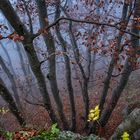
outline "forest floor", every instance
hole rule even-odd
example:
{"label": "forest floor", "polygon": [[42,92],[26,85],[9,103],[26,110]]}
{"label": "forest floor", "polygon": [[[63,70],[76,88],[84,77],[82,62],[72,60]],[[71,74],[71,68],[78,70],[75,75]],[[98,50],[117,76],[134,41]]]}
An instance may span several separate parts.
{"label": "forest floor", "polygon": [[[127,104],[129,104],[127,100],[130,96],[130,100],[134,101],[139,99],[140,101],[140,97],[139,94],[135,94],[135,92],[138,93],[140,92],[139,86],[138,85],[140,84],[136,84],[137,82],[134,77],[134,81],[133,81],[129,84],[132,86],[126,87],[126,89],[123,93],[118,102],[117,105],[110,118],[109,121],[103,130],[102,133],[99,134],[100,136],[105,138],[108,140],[109,138],[113,133],[116,128],[121,122],[123,118],[122,114],[122,110],[126,107]],[[25,107],[24,105],[24,111],[26,115],[28,126],[29,128],[33,128],[35,130],[44,130],[42,129],[48,130],[51,126],[50,120],[47,111],[41,106],[36,106],[28,104],[27,103]],[[77,119],[77,127],[76,132],[82,134],[82,135],[86,135],[84,128],[84,122],[86,121],[83,116],[84,116],[84,108],[82,96],[81,97],[80,91],[77,91],[77,93],[75,96],[76,111]],[[0,116],[0,124],[5,130],[12,131],[20,131],[21,129],[16,120],[14,116],[9,112],[2,116]],[[90,109],[95,107],[95,106],[99,104],[99,100],[101,95],[98,93],[101,93],[100,89],[102,88],[97,87],[98,90],[97,91],[94,87],[94,90],[89,90],[90,108]],[[62,94],[61,95],[64,106],[64,111],[66,115],[67,120],[70,122],[71,118],[70,109],[71,111],[68,95],[66,92],[61,92]],[[112,93],[111,89],[110,88],[109,94],[106,101],[105,108],[108,103]],[[57,115],[57,112],[58,114],[55,104],[54,107]],[[54,100],[52,96],[51,99],[54,104]]]}
{"label": "forest floor", "polygon": [[[51,125],[50,122],[48,114],[41,106],[35,106],[29,105],[27,110],[27,107],[26,110],[26,114],[28,122],[28,127],[34,128],[38,130],[45,129],[49,129]],[[99,134],[101,135],[100,136],[105,138],[108,139],[113,133],[116,128],[120,123],[122,120],[122,114],[121,114],[123,107],[124,109],[125,104],[124,104],[125,102],[123,98],[121,98],[118,103],[108,123],[105,127],[103,132]],[[84,128],[84,122],[86,121],[83,116],[84,115],[83,110],[84,107],[82,103],[82,98],[80,95],[76,97],[76,101],[77,119],[77,127],[76,132],[82,134],[82,135],[86,135]],[[20,126],[18,126],[16,119],[10,114],[12,113],[8,113],[3,116],[3,124],[6,130],[13,131],[17,131],[21,130]],[[68,103],[69,101],[68,97],[63,95],[64,109],[66,116],[70,123],[70,107]],[[98,103],[99,99],[99,96],[95,94],[90,94],[90,108],[94,108]],[[31,110],[33,111],[30,111]]]}

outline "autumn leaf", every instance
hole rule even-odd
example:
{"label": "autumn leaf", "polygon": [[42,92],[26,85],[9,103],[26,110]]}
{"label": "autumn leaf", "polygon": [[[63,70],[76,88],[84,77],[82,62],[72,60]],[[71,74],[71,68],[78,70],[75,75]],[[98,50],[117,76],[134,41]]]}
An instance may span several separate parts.
{"label": "autumn leaf", "polygon": [[130,140],[130,137],[128,133],[126,132],[125,131],[121,137],[122,137],[122,140]]}
{"label": "autumn leaf", "polygon": [[91,122],[89,121],[94,121],[99,119],[100,109],[99,110],[99,106],[98,104],[95,108],[90,110],[88,117],[88,121]]}
{"label": "autumn leaf", "polygon": [[4,38],[2,37],[4,36],[0,35],[0,39]]}

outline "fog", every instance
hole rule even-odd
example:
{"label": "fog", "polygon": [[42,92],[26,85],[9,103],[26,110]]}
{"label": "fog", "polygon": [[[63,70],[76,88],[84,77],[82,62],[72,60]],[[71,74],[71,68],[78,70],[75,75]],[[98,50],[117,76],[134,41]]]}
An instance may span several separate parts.
{"label": "fog", "polygon": [[[107,128],[107,132],[103,134],[98,133],[99,136],[103,136],[107,139],[116,132],[115,130],[123,120],[122,111],[133,104],[137,106],[132,109],[125,114],[125,119],[135,108],[139,108],[139,83],[140,69],[139,60],[139,29],[138,31],[139,22],[134,19],[139,16],[138,11],[139,9],[137,1],[109,0],[101,1],[97,0],[93,1],[85,0],[60,0],[56,1],[42,0],[37,0],[33,1],[29,0],[2,0],[0,3],[0,88],[0,108],[9,109],[8,113],[0,114],[0,127],[6,131],[14,131],[26,128],[40,129],[48,130],[56,122],[61,130],[69,130],[83,134],[88,135],[91,130],[93,134],[98,130]],[[97,120],[89,117],[94,108],[99,110]],[[124,126],[124,130],[120,130],[122,134],[126,129]],[[128,134],[131,129],[129,125]],[[97,129],[93,127],[98,126]]]}

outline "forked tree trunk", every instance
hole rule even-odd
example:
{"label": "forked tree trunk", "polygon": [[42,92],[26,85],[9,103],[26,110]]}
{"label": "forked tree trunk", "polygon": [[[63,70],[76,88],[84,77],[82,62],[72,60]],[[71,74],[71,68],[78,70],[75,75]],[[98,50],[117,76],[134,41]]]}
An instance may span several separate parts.
{"label": "forked tree trunk", "polygon": [[[51,34],[51,31],[47,31],[47,34],[43,34],[43,36],[46,46],[48,50],[48,55],[50,56],[48,60],[49,66],[49,72],[48,77],[49,75],[49,80],[51,88],[53,95],[54,98],[57,106],[57,110],[61,120],[64,129],[68,129],[68,125],[67,120],[64,113],[63,109],[63,105],[59,94],[59,91],[57,83],[56,74],[56,62],[55,58],[56,60],[55,53],[55,44],[53,38]],[[47,22],[48,19],[47,10],[45,0],[39,1],[41,0],[36,0],[37,5],[38,9],[40,24],[41,28],[44,28],[49,25],[49,22]],[[46,18],[47,20],[45,20]]]}
{"label": "forked tree trunk", "polygon": [[[69,33],[70,39],[73,49],[75,59],[78,66],[82,75],[83,80],[82,83],[82,95],[84,103],[85,109],[85,120],[87,120],[88,116],[89,112],[89,102],[88,87],[89,77],[87,76],[86,75],[83,67],[80,61],[80,54],[78,46],[74,35],[72,29],[72,21],[70,21],[69,26]],[[61,8],[65,14],[68,18],[70,17],[68,13],[67,13],[63,7],[61,7]],[[86,128],[88,125],[87,121],[86,122]]]}
{"label": "forked tree trunk", "polygon": [[51,102],[48,91],[46,87],[46,83],[45,78],[40,68],[40,63],[38,59],[37,55],[34,49],[34,46],[32,40],[29,41],[25,39],[23,42],[24,47],[26,52],[27,52],[27,54],[31,67],[32,70],[35,76],[36,77],[40,92],[43,98],[43,102],[46,109],[47,110],[50,117],[53,123],[56,123],[58,119],[57,118],[54,112],[52,107]]}
{"label": "forked tree trunk", "polygon": [[[64,52],[65,68],[66,72],[65,73],[67,74],[65,74],[67,86],[68,91],[69,95],[70,103],[72,118],[71,119],[71,129],[73,132],[76,128],[76,111],[75,107],[74,94],[72,83],[71,74],[71,68],[69,56],[67,54],[67,44],[63,38],[62,33],[61,35],[60,29],[59,22],[55,27],[57,37],[60,42],[60,43],[62,47],[62,51]],[[58,19],[60,16],[60,2],[59,0],[57,4],[56,2],[56,10],[55,19]]]}
{"label": "forked tree trunk", "polygon": [[[124,71],[125,73],[121,72],[123,73],[121,77],[120,81],[117,87],[113,90],[113,94],[110,102],[106,110],[102,113],[107,95],[110,83],[110,82],[115,65],[115,54],[113,54],[107,73],[107,75],[104,82],[104,85],[101,98],[100,100],[100,104],[101,116],[99,122],[100,120],[100,124],[102,127],[105,126],[109,119],[111,114],[115,107],[124,88],[127,83],[129,77],[131,73],[133,68],[132,69],[132,64],[128,63],[129,59],[128,60],[127,59],[124,67]],[[125,30],[128,24],[130,17],[130,15],[127,15],[128,11],[128,6],[130,6],[129,12],[130,14],[131,10],[132,2],[130,5],[126,2],[124,0],[124,4],[122,12],[122,20],[121,20],[124,24],[124,26],[122,28]],[[117,39],[117,45],[116,47],[118,55],[124,50],[121,47],[122,34],[123,33],[119,32],[119,35]],[[90,131],[90,132],[94,133],[98,133],[98,127],[97,122],[94,122],[92,127]],[[130,71],[128,70],[127,69],[127,68],[131,70]]]}
{"label": "forked tree trunk", "polygon": [[72,29],[72,24],[71,20],[69,26],[70,34],[70,38],[73,48],[75,59],[78,66],[82,75],[83,80],[82,89],[82,95],[85,107],[85,120],[87,120],[89,112],[89,102],[88,87],[89,77],[86,76],[84,69],[82,66],[81,62],[80,61],[80,54],[79,49],[76,42]]}
{"label": "forked tree trunk", "polygon": [[120,96],[121,96],[121,94],[127,83],[129,77],[133,69],[132,65],[133,64],[129,62],[129,57],[126,61],[123,72],[121,73],[123,73],[121,77],[118,85],[113,91],[113,93],[110,101],[107,107],[107,108],[101,116],[100,120],[98,121],[100,121],[100,125],[103,127],[105,126],[109,119],[118,101]]}
{"label": "forked tree trunk", "polygon": [[[116,59],[115,57],[115,53],[119,53],[117,54],[121,53],[122,49],[120,52],[121,47],[121,43],[123,35],[122,32],[119,32],[119,34],[117,38],[117,44],[115,48],[116,48],[116,52],[114,52],[114,53],[111,60],[108,68],[107,75],[104,81],[104,84],[102,94],[100,100],[100,104],[99,104],[101,112],[102,112],[102,111],[104,108],[104,106],[106,99],[109,88],[110,83],[113,71],[116,63],[115,64]],[[128,7],[129,5],[125,3],[124,4],[122,12],[122,17],[121,22],[124,22],[125,24],[125,26],[123,27],[124,31],[127,27],[127,23],[128,25],[129,19],[127,14],[128,10]]]}
{"label": "forked tree trunk", "polygon": [[[135,68],[137,60],[136,56],[137,50],[139,46],[139,38],[137,38],[133,36],[131,36],[131,40],[132,48],[134,49],[134,53],[132,50],[132,54],[126,59],[126,63],[125,63],[123,72],[118,85],[114,90],[109,104],[107,108],[103,114],[101,115],[100,122],[101,126],[105,126],[109,119],[119,99],[119,96],[120,98],[122,92],[126,85],[130,75],[133,70],[135,70]],[[136,0],[136,3],[134,13],[134,19],[136,18],[140,18],[140,0]],[[139,30],[135,28],[137,27],[136,26],[140,23],[138,23],[134,21],[132,27],[132,32],[136,34],[139,34]]]}
{"label": "forked tree trunk", "polygon": [[46,109],[47,110],[52,122],[55,123],[57,122],[57,119],[52,107],[51,102],[48,91],[47,91],[45,79],[43,74],[40,68],[40,63],[38,59],[37,55],[34,48],[33,42],[33,38],[32,34],[29,33],[26,28],[20,20],[13,8],[9,1],[10,0],[1,0],[0,3],[0,8],[2,11],[4,15],[7,19],[11,25],[15,30],[18,34],[24,36],[23,45],[28,57],[29,61],[31,65],[31,68],[35,76],[36,77],[40,92],[43,98],[44,105]]}

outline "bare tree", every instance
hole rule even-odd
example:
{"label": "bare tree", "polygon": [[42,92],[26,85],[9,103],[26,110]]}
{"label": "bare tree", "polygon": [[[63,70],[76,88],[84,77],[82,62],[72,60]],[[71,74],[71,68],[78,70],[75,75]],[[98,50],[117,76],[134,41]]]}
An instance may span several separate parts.
{"label": "bare tree", "polygon": [[54,112],[52,107],[51,102],[47,88],[45,83],[45,79],[43,74],[40,68],[40,63],[38,59],[37,55],[35,51],[33,43],[34,35],[29,32],[20,20],[13,8],[9,1],[10,0],[4,0],[0,1],[0,8],[2,11],[4,15],[7,19],[16,32],[20,35],[24,37],[23,44],[24,48],[27,53],[28,58],[31,65],[31,68],[37,80],[41,95],[43,96],[43,100],[46,110],[47,110],[52,121],[53,122],[57,122],[57,119]]}
{"label": "bare tree", "polygon": [[[105,77],[104,84],[102,94],[100,101],[100,110],[102,111],[104,107],[104,105],[107,95],[108,92],[111,79],[115,64],[117,63],[115,63],[116,61],[115,54],[118,53],[118,54],[122,52],[121,44],[122,38],[124,34],[123,32],[123,35],[121,31],[120,31],[118,36],[117,39],[117,44],[115,48],[116,48],[115,50],[112,58],[109,65],[106,78]],[[124,22],[124,26],[122,28],[125,30],[127,27],[130,17],[131,16],[126,13],[130,13],[131,13],[131,4],[130,7],[130,11],[128,12],[128,10],[129,4],[128,4],[124,2],[122,13],[121,23],[122,22]]]}
{"label": "bare tree", "polygon": [[[70,58],[68,54],[67,56],[68,51],[67,46],[71,46],[73,51],[73,55],[81,77],[82,96],[84,103],[85,115],[84,119],[88,127],[87,119],[89,112],[89,102],[88,87],[91,76],[92,68],[91,45],[87,50],[87,61],[86,68],[81,59],[83,57],[81,51],[84,46],[80,41],[84,38],[85,35],[76,35],[78,27],[80,27],[82,31],[80,33],[86,30],[87,31],[86,25],[89,24],[94,27],[98,29],[103,27],[111,28],[115,28],[118,33],[114,40],[115,44],[112,49],[108,52],[111,57],[106,76],[104,80],[102,94],[100,100],[99,107],[101,111],[100,116],[98,123],[95,121],[92,126],[91,131],[93,132],[97,130],[96,128],[97,124],[100,124],[100,127],[104,127],[107,123],[120,97],[132,71],[135,70],[136,65],[137,61],[137,49],[139,49],[139,38],[140,38],[138,29],[136,29],[140,26],[133,22],[133,26],[131,31],[129,30],[131,27],[127,25],[131,23],[130,17],[133,17],[133,10],[134,12],[134,19],[139,18],[139,6],[139,0],[132,1],[124,0],[122,8],[122,15],[120,19],[114,20],[110,19],[104,22],[99,20],[101,15],[95,15],[96,17],[88,17],[87,15],[93,12],[92,16],[94,16],[95,9],[90,11],[86,16],[82,15],[82,17],[77,19],[69,13],[69,6],[67,9],[67,4],[71,1],[59,1],[61,0],[54,1],[36,0],[35,2],[37,6],[37,12],[40,23],[40,28],[36,34],[33,33],[33,25],[29,10],[26,1],[22,0],[23,3],[28,16],[29,21],[30,31],[28,31],[25,25],[21,21],[11,4],[8,0],[0,0],[0,8],[6,18],[19,36],[23,36],[24,39],[21,41],[23,45],[30,63],[31,69],[33,73],[36,78],[39,89],[41,94],[43,98],[43,106],[46,108],[53,123],[59,122],[51,103],[50,95],[47,88],[46,81],[44,74],[42,70],[41,64],[47,60],[48,62],[49,73],[47,75],[50,85],[51,89],[56,105],[58,114],[61,121],[64,129],[69,129],[68,121],[64,112],[64,106],[60,94],[57,81],[56,68],[56,46],[56,42],[63,52],[64,56],[65,64],[67,86],[71,107],[72,119],[71,128],[74,130],[76,126],[76,114],[74,97],[74,93],[72,85],[72,73],[71,69]],[[119,62],[119,55],[125,53],[123,44],[125,37],[132,43],[131,45],[132,51],[128,56],[126,53],[124,60],[124,65],[119,74],[119,82],[113,87],[112,96],[106,108],[104,110],[104,105],[106,101],[107,95],[108,95],[114,72],[117,71],[115,68]],[[46,46],[49,57],[41,62],[40,61],[33,42],[36,37],[40,36],[42,35]],[[95,34],[97,41],[92,45],[98,49],[98,42],[101,33],[103,36],[105,31],[95,30]],[[105,2],[96,0],[95,4],[100,6],[97,6],[97,13],[103,6]],[[50,20],[48,11],[51,5],[55,11],[51,16],[55,18]],[[93,6],[94,1],[82,1],[80,4],[84,4],[82,2],[85,2],[86,6],[91,5],[88,8]],[[65,27],[61,29],[61,24],[63,20],[68,27],[65,31]],[[78,9],[77,4],[73,3],[74,7],[70,10]],[[65,40],[62,30],[68,35]],[[1,40],[9,37],[14,34],[12,34],[6,37],[1,36]],[[93,31],[86,33],[86,37],[90,35]],[[51,31],[51,28],[56,29]],[[129,39],[131,35],[131,41]],[[111,47],[110,45],[108,51]],[[108,44],[110,43],[108,40]]]}
{"label": "bare tree", "polygon": [[0,94],[4,100],[8,103],[8,106],[10,110],[17,119],[20,125],[23,126],[26,124],[25,120],[22,113],[18,108],[12,96],[12,95],[8,90],[3,82],[1,78],[0,79]]}
{"label": "bare tree", "polygon": [[[54,98],[57,105],[57,109],[60,117],[63,124],[63,127],[66,129],[68,129],[68,124],[63,110],[63,106],[59,93],[59,91],[56,78],[56,65],[55,58],[56,60],[55,56],[55,45],[53,37],[50,30],[49,31],[48,29],[47,34],[43,34],[43,36],[46,46],[48,50],[48,55],[50,56],[48,60],[49,66],[49,71],[48,76],[51,88],[53,95]],[[47,12],[47,6],[45,2],[45,0],[39,1],[41,0],[36,0],[37,5],[38,9],[40,24],[41,28],[44,28],[49,25],[48,17]],[[52,55],[53,53],[54,55]],[[45,20],[46,19],[48,20]]]}
{"label": "bare tree", "polygon": [[[72,84],[71,69],[70,60],[68,55],[67,52],[67,43],[64,39],[61,33],[60,28],[60,24],[58,23],[55,27],[57,37],[60,42],[62,48],[63,54],[64,52],[65,65],[66,73],[65,78],[66,76],[67,87],[69,95],[70,103],[71,107],[72,119],[71,124],[72,122],[71,126],[71,129],[74,131],[76,128],[76,112],[75,108],[74,93]],[[60,0],[58,0],[56,3],[56,9],[55,16],[55,20],[59,18],[61,13]]]}
{"label": "bare tree", "polygon": [[14,76],[15,76],[15,75],[11,73],[7,66],[5,64],[1,56],[0,57],[0,64],[6,74],[10,81],[12,86],[12,91],[13,89],[14,96],[16,103],[17,106],[20,111],[22,111],[22,106],[19,95],[18,96],[18,91],[16,85],[16,80]]}
{"label": "bare tree", "polygon": [[[101,126],[105,126],[108,121],[108,118],[109,120],[111,114],[115,107],[121,95],[121,94],[125,87],[128,81],[130,75],[133,70],[135,70],[137,61],[136,54],[137,54],[137,50],[139,46],[139,39],[133,36],[131,36],[131,41],[132,47],[134,51],[132,51],[132,54],[128,56],[128,58],[126,60],[124,67],[119,83],[115,89],[114,87],[113,93],[107,108],[101,116],[100,121]],[[139,24],[135,22],[135,18],[136,18],[140,17],[140,15],[139,10],[140,12],[139,0],[136,0],[136,4],[134,10],[134,16],[132,28],[132,32],[137,33],[138,35],[139,31],[139,30],[135,28],[135,27]]]}

